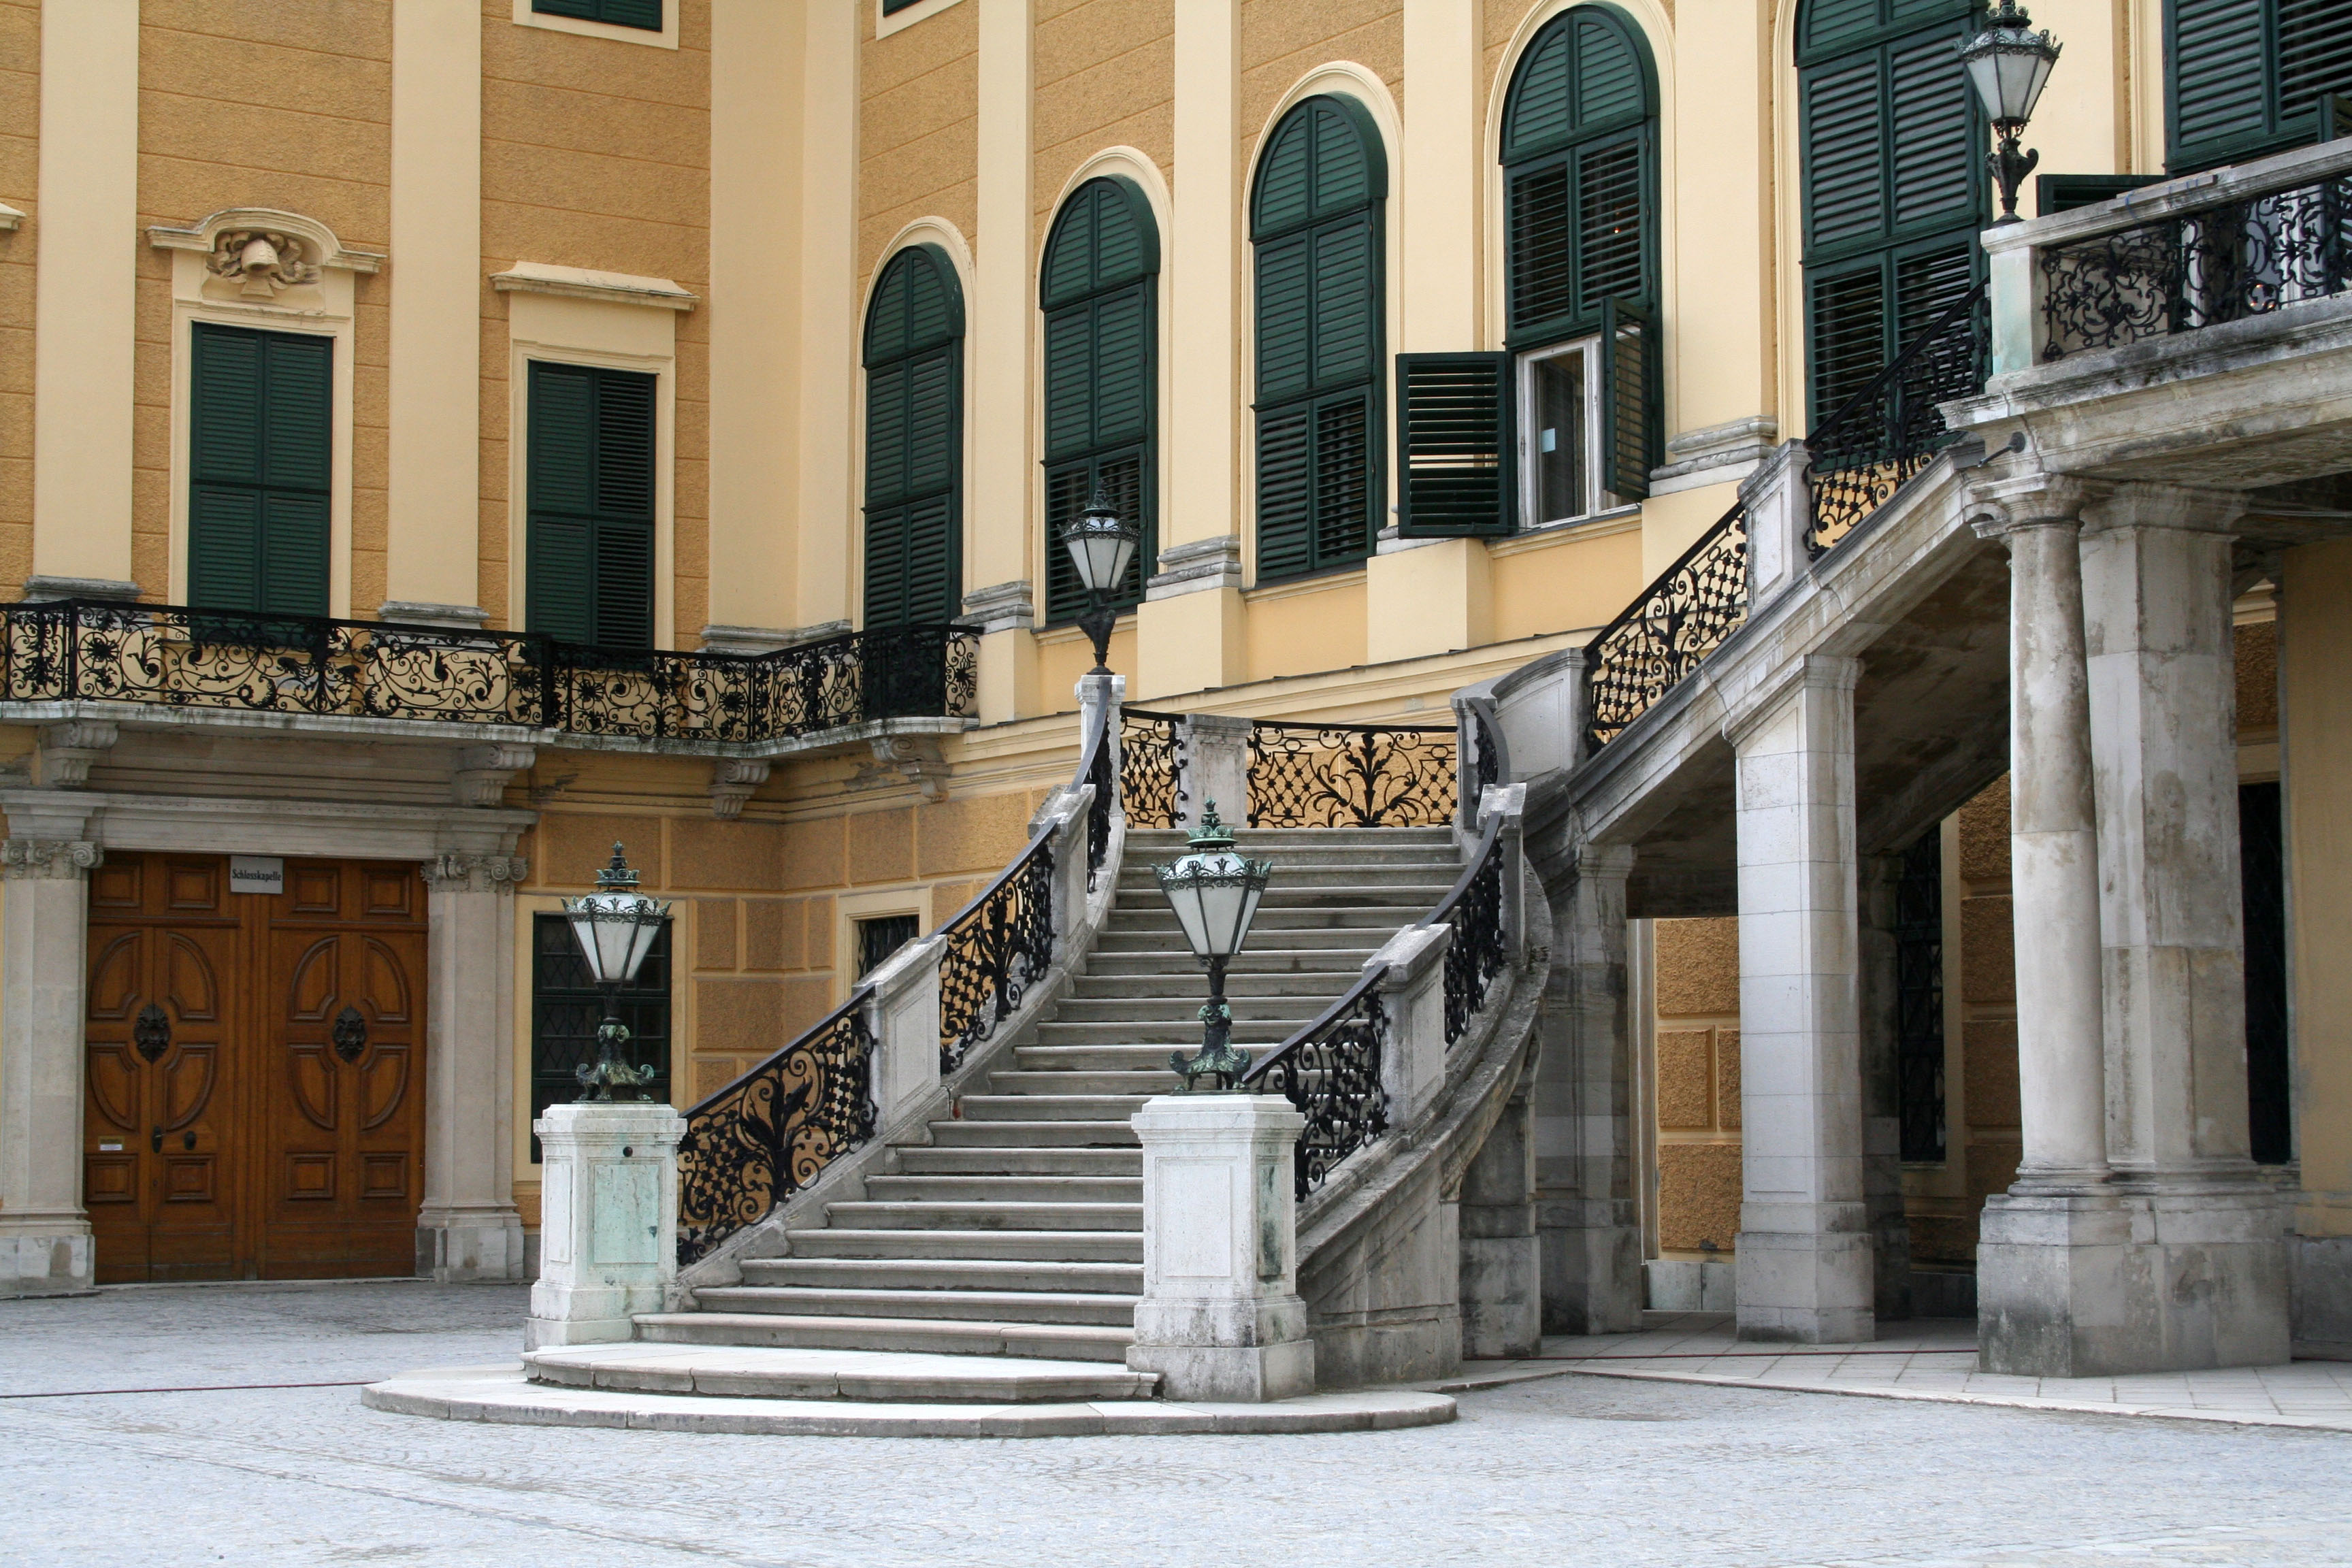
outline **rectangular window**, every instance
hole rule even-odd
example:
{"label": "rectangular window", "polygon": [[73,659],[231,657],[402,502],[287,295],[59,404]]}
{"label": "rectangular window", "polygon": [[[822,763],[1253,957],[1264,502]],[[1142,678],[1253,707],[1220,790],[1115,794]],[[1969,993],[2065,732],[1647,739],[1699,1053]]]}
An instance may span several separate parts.
{"label": "rectangular window", "polygon": [[532,0],[531,10],[536,14],[655,31],[663,30],[663,0]]}
{"label": "rectangular window", "polygon": [[196,321],[191,328],[188,600],[198,607],[311,616],[328,614],[331,531],[332,340],[325,336],[251,330]]}
{"label": "rectangular window", "polygon": [[619,648],[649,648],[653,639],[656,470],[656,376],[649,374],[534,361],[529,366],[528,506],[526,617],[530,628],[566,641]]}
{"label": "rectangular window", "polygon": [[[530,979],[532,990],[530,1116],[535,1121],[548,1105],[578,1100],[582,1091],[577,1069],[596,1060],[598,1027],[604,1016],[604,994],[594,985],[566,917],[550,911],[533,917]],[[618,1016],[632,1034],[624,1056],[631,1064],[654,1067],[655,1076],[645,1090],[656,1103],[668,1103],[670,1079],[670,971],[671,923],[664,922],[633,984],[619,988]],[[530,1146],[533,1163],[542,1159],[536,1136]]]}
{"label": "rectangular window", "polygon": [[1601,440],[1598,338],[1587,338],[1520,356],[1522,515],[1532,527],[1578,518],[1602,508],[1596,460]]}
{"label": "rectangular window", "polygon": [[864,919],[856,921],[858,961],[857,976],[862,980],[919,934],[918,917],[912,913]]}

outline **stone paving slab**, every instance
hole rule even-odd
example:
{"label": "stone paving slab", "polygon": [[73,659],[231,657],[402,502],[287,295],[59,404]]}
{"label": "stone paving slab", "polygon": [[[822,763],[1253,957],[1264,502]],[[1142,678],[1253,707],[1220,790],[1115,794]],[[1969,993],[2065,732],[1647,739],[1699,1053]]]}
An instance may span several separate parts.
{"label": "stone paving slab", "polygon": [[1979,1372],[1972,1320],[1927,1320],[1888,1325],[1886,1334],[1869,1343],[1775,1347],[1737,1340],[1730,1314],[1652,1312],[1638,1334],[1548,1337],[1539,1358],[1466,1363],[1459,1376],[1421,1385],[1454,1394],[1568,1373],[2048,1410],[2352,1431],[2352,1362],[2306,1361],[2271,1366],[2078,1379],[2017,1376]]}
{"label": "stone paving slab", "polygon": [[534,1384],[512,1364],[410,1373],[367,1386],[360,1395],[369,1409],[451,1420],[750,1436],[913,1438],[998,1438],[1132,1436],[1378,1432],[1450,1422],[1456,1409],[1454,1398],[1429,1391],[1381,1390],[1326,1394],[1263,1405],[1173,1402],[1158,1399],[992,1405],[783,1399],[634,1392]]}

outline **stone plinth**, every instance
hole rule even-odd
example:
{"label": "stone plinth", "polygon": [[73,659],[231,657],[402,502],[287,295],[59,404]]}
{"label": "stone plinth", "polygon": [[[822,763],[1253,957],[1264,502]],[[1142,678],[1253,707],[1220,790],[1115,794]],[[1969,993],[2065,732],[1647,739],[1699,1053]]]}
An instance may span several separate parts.
{"label": "stone plinth", "polygon": [[1297,1292],[1292,1151],[1305,1119],[1283,1099],[1242,1092],[1157,1096],[1132,1117],[1143,1148],[1144,1286],[1135,1314],[1136,1342],[1127,1355],[1131,1370],[1160,1373],[1162,1397],[1184,1401],[1262,1402],[1306,1395],[1314,1389],[1314,1347],[1307,1336],[1307,1308]]}
{"label": "stone plinth", "polygon": [[677,1270],[675,1150],[686,1128],[685,1120],[667,1105],[646,1103],[553,1105],[532,1127],[544,1149],[541,1270],[526,1324],[525,1349],[630,1340],[635,1313],[661,1311]]}

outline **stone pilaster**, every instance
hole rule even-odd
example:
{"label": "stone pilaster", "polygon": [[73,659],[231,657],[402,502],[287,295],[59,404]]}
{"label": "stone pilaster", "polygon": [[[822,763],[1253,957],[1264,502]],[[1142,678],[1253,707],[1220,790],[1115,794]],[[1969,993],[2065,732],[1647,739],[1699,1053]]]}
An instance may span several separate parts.
{"label": "stone pilaster", "polygon": [[1878,1321],[1911,1317],[1909,1237],[1902,1188],[1899,1064],[1900,1026],[1896,934],[1896,900],[1902,863],[1899,857],[1873,857],[1862,862],[1860,882],[1860,1052],[1863,1089],[1864,1203],[1874,1252],[1874,1311]]}
{"label": "stone pilaster", "polygon": [[0,989],[7,1002],[0,1011],[0,1297],[78,1292],[92,1287],[95,1250],[82,1202],[84,1033],[89,871],[103,860],[99,845],[81,838],[12,837],[0,844]]}
{"label": "stone pilaster", "polygon": [[1635,1331],[1642,1323],[1641,1238],[1633,1196],[1632,1057],[1627,970],[1626,883],[1635,858],[1631,847],[1588,845],[1579,849],[1572,876],[1554,879],[1548,889],[1559,943],[1539,1023],[1543,1047],[1534,1098],[1537,1224],[1542,1270],[1542,1328],[1545,1332],[1579,1334]]}
{"label": "stone pilaster", "polygon": [[1744,1197],[1738,1245],[1738,1330],[1743,1339],[1847,1343],[1874,1338],[1873,1254],[1864,1189],[1853,694],[1861,666],[1855,659],[1811,656],[1804,659],[1790,687],[1727,727],[1735,749],[1740,973]]}
{"label": "stone pilaster", "polygon": [[516,980],[514,890],[529,868],[520,857],[446,852],[422,867],[428,891],[428,1025],[425,1188],[418,1222],[417,1272],[444,1282],[520,1280],[526,1278],[523,1229],[512,1194],[512,1125],[517,1088],[511,1037]]}

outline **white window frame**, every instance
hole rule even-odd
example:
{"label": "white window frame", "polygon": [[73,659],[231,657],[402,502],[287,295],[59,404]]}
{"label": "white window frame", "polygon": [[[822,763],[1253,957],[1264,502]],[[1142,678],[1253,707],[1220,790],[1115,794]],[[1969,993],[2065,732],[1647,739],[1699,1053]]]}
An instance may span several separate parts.
{"label": "white window frame", "polygon": [[[1513,366],[1517,382],[1518,462],[1520,479],[1520,531],[1529,531],[1580,521],[1609,509],[1614,498],[1601,489],[1599,479],[1601,434],[1600,335],[1596,334],[1519,353]],[[1561,517],[1541,516],[1537,425],[1538,403],[1535,394],[1535,367],[1539,362],[1566,357],[1573,353],[1584,358],[1583,461],[1584,490],[1580,510]]]}
{"label": "white window frame", "polygon": [[618,42],[676,50],[679,48],[679,15],[684,0],[664,0],[662,29],[657,30],[626,26],[534,12],[530,0],[513,0],[512,20],[515,25]]}

